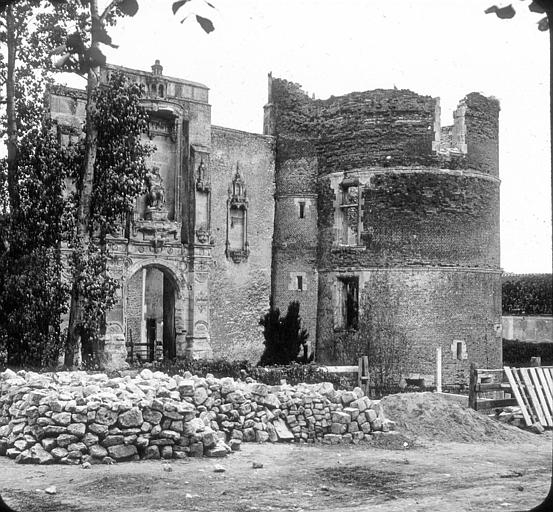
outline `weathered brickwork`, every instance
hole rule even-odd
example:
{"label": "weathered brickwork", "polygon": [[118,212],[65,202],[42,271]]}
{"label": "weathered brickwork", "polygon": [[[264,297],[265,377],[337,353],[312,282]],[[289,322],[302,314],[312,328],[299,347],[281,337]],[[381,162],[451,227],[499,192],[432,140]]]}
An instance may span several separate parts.
{"label": "weathered brickwork", "polygon": [[498,164],[499,160],[498,143],[498,125],[499,105],[499,101],[484,97],[478,93],[471,93],[465,97],[466,110],[465,114],[466,134],[467,154],[468,166],[473,169],[490,174],[494,176],[498,176]]}
{"label": "weathered brickwork", "polygon": [[[274,227],[274,138],[213,126],[212,130],[211,165],[211,219],[213,238],[213,262],[209,275],[211,335],[211,342],[215,356],[233,359],[248,359],[256,363],[262,351],[262,331],[258,320],[269,306],[273,231]],[[238,264],[226,255],[227,223],[229,188],[236,174],[237,166],[245,184],[247,201],[247,238],[249,246],[249,256]]]}
{"label": "weathered brickwork", "polygon": [[[498,101],[472,92],[460,102],[451,127],[440,127],[440,100],[403,90],[377,90],[320,100],[310,99],[297,84],[270,78],[269,104],[265,108],[265,126],[277,139],[276,171],[277,194],[273,264],[273,299],[292,300],[289,277],[293,269],[310,271],[318,277],[317,294],[316,359],[321,362],[355,364],[357,356],[368,353],[367,337],[389,332],[409,348],[404,375],[424,379],[427,384],[434,380],[436,347],[442,347],[444,379],[448,382],[463,381],[471,361],[489,367],[501,365],[500,312],[498,137]],[[290,199],[315,188],[317,200],[317,252],[313,262],[312,237],[294,222],[295,203]]]}
{"label": "weathered brickwork", "polygon": [[[404,268],[399,269],[359,269],[352,273],[360,277],[362,292],[374,307],[380,304],[386,308],[385,314],[377,310],[368,311],[362,322],[371,322],[370,315],[378,316],[394,334],[406,343],[409,374],[420,374],[427,384],[432,383],[435,372],[436,347],[442,347],[444,382],[452,383],[464,381],[471,361],[488,368],[501,366],[500,303],[500,272]],[[354,364],[358,355],[367,354],[369,339],[363,337],[364,330],[345,332],[334,328],[335,310],[333,300],[336,277],[347,272],[320,272],[318,329],[319,333],[332,332],[332,336],[319,336],[317,350],[317,360],[324,363]],[[454,341],[465,341],[467,358],[459,360],[451,348]]]}

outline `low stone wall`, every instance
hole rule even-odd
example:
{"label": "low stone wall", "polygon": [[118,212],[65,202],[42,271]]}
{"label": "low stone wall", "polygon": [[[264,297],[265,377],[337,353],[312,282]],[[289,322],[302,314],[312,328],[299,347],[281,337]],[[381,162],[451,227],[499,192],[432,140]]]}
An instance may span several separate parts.
{"label": "low stone wall", "polygon": [[127,460],[184,458],[190,456],[224,457],[233,450],[238,450],[242,442],[277,442],[281,441],[337,443],[356,443],[392,431],[395,423],[385,419],[378,401],[371,401],[358,387],[352,391],[336,391],[331,383],[269,386],[248,379],[244,382],[228,378],[217,379],[210,375],[202,379],[188,373],[173,377],[146,369],[135,376],[109,378],[104,374],[89,374],[82,372],[37,373],[7,370],[0,374],[0,455],[6,455],[21,463],[108,463]]}

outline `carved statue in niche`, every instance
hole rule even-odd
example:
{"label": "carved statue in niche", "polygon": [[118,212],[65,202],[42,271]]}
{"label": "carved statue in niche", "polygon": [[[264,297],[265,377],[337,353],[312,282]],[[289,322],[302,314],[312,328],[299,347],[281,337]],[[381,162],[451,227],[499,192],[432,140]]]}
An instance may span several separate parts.
{"label": "carved statue in niche", "polygon": [[207,169],[204,163],[203,158],[199,165],[197,170],[196,185],[197,190],[201,192],[209,192],[211,188],[208,178],[207,173]]}
{"label": "carved statue in niche", "polygon": [[148,191],[146,197],[146,203],[148,207],[152,209],[161,210],[165,203],[165,193],[163,185],[163,180],[160,174],[158,167],[154,167],[147,173],[147,185]]}
{"label": "carved statue in niche", "polygon": [[165,206],[165,192],[162,178],[159,171],[159,167],[154,167],[147,173],[147,180],[146,207],[145,218],[147,220],[160,221],[166,221],[168,216],[168,212]]}

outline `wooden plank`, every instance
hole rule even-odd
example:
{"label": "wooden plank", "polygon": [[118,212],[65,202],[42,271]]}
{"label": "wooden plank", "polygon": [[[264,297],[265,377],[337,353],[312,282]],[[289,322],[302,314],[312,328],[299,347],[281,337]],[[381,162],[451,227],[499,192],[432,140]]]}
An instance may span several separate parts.
{"label": "wooden plank", "polygon": [[357,366],[326,366],[322,368],[325,370],[329,373],[358,373],[359,367]]}
{"label": "wooden plank", "polygon": [[536,373],[538,368],[534,367],[532,368],[528,368],[527,371],[530,376],[539,400],[540,406],[547,423],[548,424],[543,426],[553,427],[553,420],[546,401],[539,378]]}
{"label": "wooden plank", "polygon": [[553,401],[552,388],[546,377],[546,372],[541,368],[536,369],[536,373],[541,382],[544,394],[550,411],[553,417]]}
{"label": "wooden plank", "polygon": [[475,390],[481,392],[487,391],[504,390],[509,390],[512,386],[508,383],[485,383],[481,384],[476,384],[475,386]]}
{"label": "wooden plank", "polygon": [[542,367],[542,372],[545,379],[546,380],[548,389],[553,399],[553,378],[549,370]]}
{"label": "wooden plank", "polygon": [[468,407],[477,410],[477,394],[476,387],[478,376],[478,371],[474,362],[470,364],[469,383],[469,390]]}
{"label": "wooden plank", "polygon": [[518,383],[513,374],[510,367],[504,367],[505,373],[510,384],[514,395],[521,410],[522,414],[527,426],[529,426],[533,423],[532,421],[526,405],[526,401],[522,398]]}
{"label": "wooden plank", "polygon": [[478,399],[476,406],[478,408],[475,410],[483,410],[487,409],[500,408],[510,406],[518,405],[518,401],[514,398],[510,399]]}
{"label": "wooden plank", "polygon": [[542,426],[546,426],[547,422],[540,405],[540,403],[527,369],[528,368],[520,368],[519,370],[523,381],[526,387],[526,394],[530,397],[533,410],[534,410]]}

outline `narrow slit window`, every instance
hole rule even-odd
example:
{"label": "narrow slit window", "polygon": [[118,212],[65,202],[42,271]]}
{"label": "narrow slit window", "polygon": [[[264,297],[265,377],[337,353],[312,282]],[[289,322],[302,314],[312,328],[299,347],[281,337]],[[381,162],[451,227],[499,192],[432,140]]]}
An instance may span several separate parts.
{"label": "narrow slit window", "polygon": [[460,341],[459,340],[456,344],[456,357],[458,360],[462,360],[463,350],[463,343]]}
{"label": "narrow slit window", "polygon": [[300,201],[299,204],[299,218],[302,219],[305,217],[305,205],[306,205],[305,201]]}
{"label": "narrow slit window", "polygon": [[302,275],[298,275],[296,276],[297,282],[297,290],[299,291],[303,291],[303,277]]}

